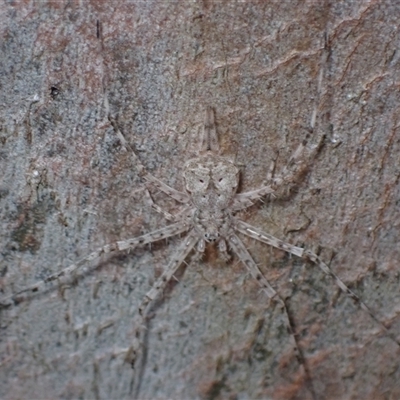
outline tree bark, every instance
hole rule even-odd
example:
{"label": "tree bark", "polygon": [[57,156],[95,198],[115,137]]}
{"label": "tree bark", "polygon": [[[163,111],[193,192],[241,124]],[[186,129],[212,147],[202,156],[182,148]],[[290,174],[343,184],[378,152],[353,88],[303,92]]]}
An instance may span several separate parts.
{"label": "tree bark", "polygon": [[[7,2],[1,11],[0,128],[1,296],[7,296],[71,264],[99,246],[152,231],[168,223],[143,200],[143,184],[132,156],[123,150],[111,121],[117,125],[150,173],[183,191],[182,168],[197,144],[206,105],[215,108],[218,134],[225,154],[234,156],[242,171],[241,191],[258,188],[266,178],[272,159],[277,158],[276,172],[281,171],[299,144],[309,135],[311,145],[324,135],[324,147],[293,187],[241,214],[242,219],[283,240],[315,250],[400,340],[399,245],[399,150],[400,3],[393,2],[297,2],[287,1],[109,2]],[[236,258],[226,264],[211,250],[202,261],[189,260],[157,303],[149,327],[138,399],[391,399],[400,397],[399,346],[316,265],[248,239],[246,245],[268,280],[286,301],[304,363],[300,364],[278,308],[271,304]],[[0,395],[2,399],[46,398],[131,399],[134,373],[130,365],[138,306],[156,278],[160,275],[181,239],[174,239],[95,261],[82,273],[56,284],[15,306],[1,310]],[[175,201],[153,191],[155,202],[172,212],[178,210]],[[310,130],[315,110],[315,128]]]}

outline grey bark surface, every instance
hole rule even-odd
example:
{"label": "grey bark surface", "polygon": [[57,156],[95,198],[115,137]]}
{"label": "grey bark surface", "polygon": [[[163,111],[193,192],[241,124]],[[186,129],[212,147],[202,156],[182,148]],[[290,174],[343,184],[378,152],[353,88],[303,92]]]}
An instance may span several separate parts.
{"label": "grey bark surface", "polygon": [[[308,133],[313,109],[319,106],[313,138],[326,134],[325,145],[302,179],[280,198],[266,200],[241,215],[244,220],[277,237],[320,252],[322,259],[364,300],[400,340],[399,244],[400,210],[399,161],[400,49],[398,2],[307,2],[303,1],[251,2],[54,2],[45,4],[10,1],[3,5],[0,16],[1,47],[0,54],[0,222],[1,226],[0,295],[4,297],[65,267],[103,244],[149,232],[168,223],[143,201],[143,186],[130,154],[123,152],[107,113],[111,115],[150,173],[182,191],[182,167],[197,143],[206,104],[215,108],[218,134],[225,154],[234,154],[242,170],[242,191],[261,186],[273,157],[277,157],[278,172]],[[211,250],[202,262],[189,260],[157,304],[149,327],[139,399],[312,399],[346,399],[394,399],[400,397],[399,347],[315,265],[247,239],[246,244],[268,280],[287,302],[311,382],[307,381],[279,314],[236,258],[226,264]],[[133,374],[130,361],[138,305],[177,247],[180,237],[93,262],[83,273],[0,312],[0,399],[130,399]],[[156,192],[153,198],[169,211],[177,210],[177,203]],[[322,69],[322,81],[318,92],[318,80]]]}

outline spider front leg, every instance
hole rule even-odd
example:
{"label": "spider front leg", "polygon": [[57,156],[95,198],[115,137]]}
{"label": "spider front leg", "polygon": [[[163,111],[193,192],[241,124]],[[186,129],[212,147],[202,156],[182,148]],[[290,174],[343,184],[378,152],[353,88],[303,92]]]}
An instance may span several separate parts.
{"label": "spider front leg", "polygon": [[253,205],[258,200],[267,195],[273,195],[275,191],[271,185],[273,174],[275,167],[275,160],[273,160],[268,171],[267,176],[267,184],[258,189],[257,189],[242,193],[238,193],[234,196],[233,203],[231,208],[233,212],[236,212],[247,208]]}
{"label": "spider front leg", "polygon": [[162,215],[169,221],[175,222],[182,219],[190,217],[191,215],[190,210],[191,212],[190,206],[186,205],[181,206],[181,208],[177,213],[173,214],[172,214],[165,210],[157,204],[154,201],[150,193],[146,187],[144,190],[143,188],[144,194],[144,199],[148,205],[152,208],[157,212]]}
{"label": "spider front leg", "polygon": [[303,155],[305,149],[308,142],[308,136],[304,139],[290,158],[287,164],[280,175],[274,178],[275,163],[276,159],[272,161],[267,174],[267,179],[261,188],[242,193],[239,193],[235,195],[232,207],[232,211],[236,212],[247,208],[254,205],[255,200],[256,201],[267,195],[277,196],[276,191],[284,185],[293,183],[307,168],[312,158],[313,160],[323,145],[324,136],[321,136],[317,145],[309,153],[308,157],[304,158]]}
{"label": "spider front leg", "polygon": [[130,151],[133,158],[139,174],[147,183],[154,186],[172,198],[176,200],[181,203],[187,204],[191,200],[188,194],[177,190],[169,186],[163,182],[146,171],[144,166],[119,129],[117,124],[109,115],[109,119],[118,137],[121,142],[122,146],[125,151]]}
{"label": "spider front leg", "polygon": [[69,277],[78,272],[84,272],[84,265],[88,262],[92,261],[100,257],[101,255],[123,250],[129,249],[151,243],[174,236],[186,231],[190,228],[183,220],[174,224],[165,227],[150,233],[123,241],[118,241],[111,244],[108,244],[99,248],[75,263],[60,271],[50,275],[44,279],[33,284],[23,289],[12,295],[0,300],[0,307],[5,307],[22,302],[31,294],[37,293],[45,288],[47,284],[58,280],[63,277]]}
{"label": "spider front leg", "polygon": [[309,166],[311,161],[313,160],[321,149],[324,143],[325,135],[321,135],[318,140],[318,143],[311,149],[306,157],[304,157],[304,153],[307,146],[309,140],[310,134],[308,134],[304,140],[300,144],[296,150],[289,159],[284,168],[282,172],[276,177],[272,177],[271,181],[271,185],[275,190],[282,186],[282,185],[294,183],[301,175],[305,173]]}

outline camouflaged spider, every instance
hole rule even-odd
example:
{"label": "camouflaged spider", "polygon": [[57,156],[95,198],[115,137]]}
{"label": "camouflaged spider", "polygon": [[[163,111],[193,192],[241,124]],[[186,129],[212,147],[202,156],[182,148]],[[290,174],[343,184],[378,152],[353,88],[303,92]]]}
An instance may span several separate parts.
{"label": "camouflaged spider", "polygon": [[[291,183],[297,172],[303,169],[306,163],[302,158],[308,140],[303,141],[290,159],[282,174],[276,177],[272,176],[273,167],[269,171],[266,184],[258,189],[242,193],[236,193],[239,185],[239,169],[228,157],[222,156],[216,131],[213,109],[207,106],[205,113],[205,121],[198,156],[186,162],[184,169],[185,192],[175,190],[147,172],[114,123],[114,127],[124,148],[131,151],[141,176],[147,184],[163,192],[183,205],[183,209],[176,215],[169,214],[152,202],[150,195],[146,192],[153,207],[174,223],[163,228],[138,237],[109,244],[99,248],[76,263],[0,301],[0,305],[5,306],[22,301],[25,294],[39,291],[49,282],[74,273],[86,263],[96,259],[104,254],[138,247],[187,232],[187,236],[181,242],[162,274],[147,293],[139,307],[139,316],[141,320],[137,326],[137,343],[133,363],[137,362],[145,331],[143,322],[147,319],[153,301],[157,299],[183,262],[194,249],[200,257],[204,252],[207,244],[216,245],[222,258],[228,261],[230,249],[239,258],[253,278],[257,281],[270,300],[275,301],[285,315],[288,330],[291,335],[296,353],[301,357],[285,303],[263,275],[237,233],[244,235],[315,263],[324,272],[333,278],[340,289],[348,295],[365,310],[398,345],[400,344],[355,293],[348,288],[315,253],[280,240],[237,218],[234,214],[251,206],[258,200],[264,196],[273,194],[281,185]],[[308,158],[312,158],[318,151],[322,143],[322,138],[310,152]],[[141,384],[137,382],[135,392]]]}

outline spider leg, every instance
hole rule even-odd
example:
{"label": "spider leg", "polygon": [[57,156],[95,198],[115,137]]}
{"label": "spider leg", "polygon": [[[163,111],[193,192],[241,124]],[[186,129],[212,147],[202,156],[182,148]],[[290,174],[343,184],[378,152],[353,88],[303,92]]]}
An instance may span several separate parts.
{"label": "spider leg", "polygon": [[289,159],[283,170],[280,175],[272,179],[271,185],[275,190],[279,187],[286,184],[290,184],[296,181],[300,175],[302,175],[306,171],[309,166],[311,160],[313,160],[321,149],[324,143],[325,135],[320,135],[318,142],[310,151],[307,157],[302,157],[307,145],[311,134],[307,134],[305,139],[301,143]]}
{"label": "spider leg", "polygon": [[146,318],[151,302],[155,300],[161,292],[171,279],[174,274],[185,259],[192,250],[195,245],[199,239],[196,231],[192,230],[188,235],[182,242],[176,251],[162,275],[156,281],[150,291],[146,293],[145,297],[139,307],[139,312],[142,317]]}
{"label": "spider leg", "polygon": [[[144,174],[139,171],[140,176],[144,179],[149,187],[153,187],[161,191],[177,201],[184,204],[188,204],[190,201],[190,197],[187,193],[181,192],[169,186],[146,171]],[[135,157],[137,156],[133,153]]]}
{"label": "spider leg", "polygon": [[116,122],[109,116],[110,123],[111,123],[118,137],[121,142],[122,146],[125,151],[130,151],[132,155],[139,174],[145,181],[165,193],[172,198],[176,200],[181,203],[187,203],[190,201],[190,197],[187,193],[181,192],[169,186],[160,180],[149,173],[148,173],[136,154],[128,143],[119,129]]}
{"label": "spider leg", "polygon": [[147,292],[139,307],[139,313],[140,319],[137,323],[136,335],[134,349],[135,347],[135,354],[132,363],[132,367],[138,370],[134,377],[132,390],[134,398],[138,398],[140,388],[141,378],[144,369],[145,359],[145,349],[144,345],[146,337],[147,327],[147,323],[149,319],[148,313],[151,308],[152,303],[161,293],[178,269],[188,255],[193,249],[199,239],[196,231],[192,230],[179,246],[163,273],[154,284],[150,291]]}
{"label": "spider leg", "polygon": [[275,160],[273,160],[268,171],[267,176],[267,180],[268,184],[262,186],[261,188],[241,193],[236,194],[233,200],[232,211],[239,211],[247,208],[255,204],[253,203],[258,200],[267,195],[273,195],[275,191],[271,186],[272,179],[275,166]]}
{"label": "spider leg", "polygon": [[336,282],[337,286],[357,304],[358,304],[361,309],[368,313],[373,320],[379,325],[385,334],[399,346],[400,346],[400,341],[389,330],[384,324],[384,323],[377,318],[375,313],[350,289],[345,284],[329,267],[321,258],[311,251],[295,246],[280,240],[242,221],[236,220],[235,229],[240,232],[252,238],[270,245],[274,247],[295,255],[302,258],[309,260],[318,266],[323,272],[329,276]]}
{"label": "spider leg", "polygon": [[155,203],[150,194],[148,190],[145,190],[145,195],[146,201],[155,211],[164,216],[164,218],[170,221],[175,221],[175,216],[167,211],[163,209],[158,205]]}
{"label": "spider leg", "polygon": [[242,193],[236,194],[233,200],[233,204],[231,208],[234,212],[242,210],[254,205],[254,202],[269,194],[272,195],[276,192],[269,184],[258,189]]}
{"label": "spider leg", "polygon": [[232,211],[239,211],[252,206],[254,202],[266,195],[277,195],[276,192],[281,186],[295,182],[299,175],[305,172],[312,158],[313,160],[323,145],[324,136],[321,136],[318,143],[310,152],[306,160],[301,160],[309,138],[308,134],[305,139],[300,144],[288,161],[281,174],[277,177],[273,177],[273,173],[275,168],[275,160],[273,160],[267,174],[267,180],[265,185],[258,189],[242,193],[239,193],[235,195],[232,207]]}
{"label": "spider leg", "polygon": [[295,255],[302,258],[305,250],[303,248],[292,245],[277,238],[256,228],[249,224],[237,219],[234,219],[234,226],[236,230],[252,238],[265,243],[273,247],[283,250],[287,252]]}
{"label": "spider leg", "polygon": [[162,215],[164,216],[164,218],[170,221],[175,222],[182,218],[182,217],[186,212],[190,210],[189,206],[183,206],[176,214],[172,214],[165,210],[157,204],[154,201],[149,191],[145,187],[144,192],[144,198],[147,204],[157,212]]}
{"label": "spider leg", "polygon": [[60,278],[71,275],[79,271],[85,271],[82,267],[88,262],[92,261],[100,257],[101,255],[132,248],[161,240],[184,232],[188,230],[190,226],[183,221],[181,221],[150,233],[123,241],[119,241],[100,247],[75,263],[65,268],[60,271],[50,275],[44,279],[26,287],[25,288],[10,296],[0,300],[0,307],[6,307],[24,301],[29,295],[44,289],[48,283],[58,280]]}
{"label": "spider leg", "polygon": [[287,329],[292,341],[293,349],[300,365],[304,368],[304,374],[308,383],[309,388],[314,398],[314,390],[311,383],[310,375],[303,356],[297,341],[293,326],[285,301],[282,299],[264,276],[253,259],[243,243],[237,235],[231,232],[228,236],[228,241],[231,248],[246,267],[253,278],[257,281],[264,292],[265,292],[269,299],[275,301],[281,309],[286,320]]}
{"label": "spider leg", "polygon": [[230,246],[248,270],[253,278],[258,282],[269,298],[275,300],[279,303],[284,302],[280,298],[277,293],[270,284],[267,280],[262,274],[258,267],[249,253],[243,243],[236,234],[232,233],[228,237],[228,241]]}
{"label": "spider leg", "polygon": [[383,322],[378,319],[373,311],[361,300],[359,296],[355,294],[352,290],[347,287],[344,283],[330,268],[319,256],[312,252],[308,250],[304,250],[304,258],[308,259],[318,266],[319,268],[333,279],[341,290],[347,295],[363,310],[368,313],[373,320],[378,324],[386,335],[391,339],[400,347],[400,340],[385,326]]}

